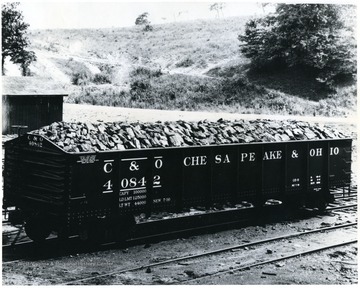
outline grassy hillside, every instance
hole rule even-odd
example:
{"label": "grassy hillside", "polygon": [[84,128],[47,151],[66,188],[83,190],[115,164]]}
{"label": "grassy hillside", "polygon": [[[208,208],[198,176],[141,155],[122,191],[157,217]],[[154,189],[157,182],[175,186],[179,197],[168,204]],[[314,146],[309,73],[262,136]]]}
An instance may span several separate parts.
{"label": "grassy hillside", "polygon": [[106,64],[112,66],[116,69],[128,69],[135,65],[148,66],[154,68],[169,70],[183,70],[181,68],[192,68],[184,70],[201,70],[220,62],[237,58],[238,54],[238,45],[237,36],[242,30],[246,19],[236,18],[228,18],[228,19],[208,21],[196,21],[158,25],[154,25],[154,31],[144,32],[142,27],[136,26],[129,28],[97,29],[65,30],[55,30],[35,31],[31,33],[32,48],[47,53],[49,57],[74,58],[80,57],[82,61],[85,61],[97,66]]}
{"label": "grassy hillside", "polygon": [[50,30],[32,31],[29,36],[38,59],[30,68],[34,76],[47,77],[64,84],[70,95],[67,101],[77,103],[86,103],[115,106],[168,109],[224,111],[247,113],[293,114],[304,115],[347,115],[355,112],[356,100],[356,84],[339,87],[338,91],[328,91],[302,71],[280,71],[276,73],[252,74],[248,72],[248,60],[241,55],[237,38],[244,28],[245,18],[222,19],[155,25],[153,31],[144,32],[141,27],[101,29],[61,30]]}

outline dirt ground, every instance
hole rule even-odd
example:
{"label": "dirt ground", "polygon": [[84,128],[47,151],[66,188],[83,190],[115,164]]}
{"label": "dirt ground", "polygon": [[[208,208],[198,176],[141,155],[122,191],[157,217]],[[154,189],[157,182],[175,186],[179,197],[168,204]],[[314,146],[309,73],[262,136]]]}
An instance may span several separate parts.
{"label": "dirt ground", "polygon": [[[106,122],[110,121],[147,121],[151,122],[158,121],[175,121],[179,120],[192,121],[198,121],[203,120],[216,121],[221,118],[229,120],[244,119],[273,119],[277,120],[288,119],[295,119],[301,121],[324,124],[331,123],[338,123],[352,125],[357,123],[356,118],[317,117],[301,116],[264,115],[252,114],[246,114],[224,113],[220,112],[216,113],[212,112],[213,113],[198,111],[172,111],[166,110],[140,109],[116,107],[98,106],[82,104],[78,104],[64,103],[63,121],[95,122],[100,121]],[[357,127],[353,127],[354,131]]]}
{"label": "dirt ground", "polygon": [[[253,226],[155,243],[130,247],[126,249],[114,249],[89,253],[79,253],[58,258],[33,261],[27,260],[2,265],[2,285],[52,285],[64,283],[78,278],[95,276],[101,274],[136,266],[143,265],[144,269],[136,273],[116,274],[83,283],[82,284],[100,285],[123,284],[127,285],[138,284],[168,284],[179,279],[187,280],[206,271],[217,271],[233,266],[234,272],[224,274],[189,283],[190,284],[238,285],[293,284],[314,284],[329,285],[342,284],[353,285],[358,283],[358,275],[357,244],[348,245],[280,262],[259,267],[255,267],[245,271],[236,271],[236,268],[243,264],[244,259],[262,256],[271,252],[278,255],[284,252],[285,246],[280,242],[263,247],[258,252],[251,254],[245,249],[236,257],[231,254],[220,254],[209,261],[204,267],[196,261],[177,264],[173,266],[146,269],[146,265],[181,256],[199,253],[205,251],[267,238],[303,231],[328,225],[337,225],[357,220],[357,213],[349,214],[341,212],[294,221],[282,221],[261,226]],[[97,107],[86,105],[64,104],[64,121],[141,121],[198,120],[239,119],[239,115],[234,114],[173,111],[166,111],[131,109],[108,107]],[[345,126],[347,130],[354,134],[356,128],[353,120],[318,118],[296,117],[296,119],[321,123],[334,123]],[[335,238],[340,241],[350,240],[351,236],[340,232]],[[295,249],[299,249],[305,245],[295,241],[289,245]],[[241,115],[241,118],[256,119],[259,115]],[[327,241],[326,234],[318,234],[317,239]],[[278,115],[269,117],[265,115],[261,118],[284,119]]]}

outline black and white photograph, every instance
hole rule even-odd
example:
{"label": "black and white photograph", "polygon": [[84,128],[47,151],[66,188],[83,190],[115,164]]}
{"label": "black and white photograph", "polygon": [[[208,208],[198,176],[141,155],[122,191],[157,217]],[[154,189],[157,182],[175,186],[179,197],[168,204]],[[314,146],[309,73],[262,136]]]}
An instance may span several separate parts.
{"label": "black and white photograph", "polygon": [[2,259],[1,286],[28,286],[79,285],[83,286],[146,285],[358,285],[358,211],[357,186],[360,167],[357,155],[358,145],[357,53],[358,5],[355,1],[229,1],[217,2],[196,0],[130,1],[19,1],[1,1],[2,59],[1,91],[2,95]]}

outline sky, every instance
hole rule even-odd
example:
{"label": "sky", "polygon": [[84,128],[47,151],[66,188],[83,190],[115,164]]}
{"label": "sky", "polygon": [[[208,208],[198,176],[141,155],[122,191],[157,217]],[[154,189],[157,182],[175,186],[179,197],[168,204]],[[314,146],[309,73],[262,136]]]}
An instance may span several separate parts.
{"label": "sky", "polygon": [[[192,1],[177,2],[168,0],[160,2],[154,1],[139,2],[137,1],[111,1],[48,1],[44,2],[36,1],[20,1],[19,9],[23,12],[24,20],[30,25],[29,29],[80,28],[97,28],[133,26],[137,17],[144,12],[149,12],[149,19],[152,24],[158,24],[177,21],[184,21],[196,19],[213,19],[217,17],[216,12],[209,9],[210,5],[216,2]],[[227,17],[262,13],[262,7],[254,2],[236,2],[227,2],[219,17]]]}
{"label": "sky", "polygon": [[[30,25],[29,29],[50,29],[63,28],[67,29],[88,28],[97,28],[126,27],[133,26],[137,17],[144,12],[148,12],[151,24],[159,24],[177,21],[185,21],[197,19],[213,19],[217,17],[216,11],[210,11],[209,6],[218,1],[200,0],[182,0],[184,1],[174,0],[150,1],[146,0],[124,1],[120,0],[114,1],[87,1],[81,0],[73,1],[69,0],[55,1],[17,0],[20,4],[19,8],[22,12],[24,17],[24,21]],[[219,17],[226,17],[261,14],[274,8],[268,6],[264,11],[262,7],[258,2],[277,2],[272,0],[262,0],[258,1],[248,0],[228,1],[224,0],[225,7]],[[334,0],[324,0],[328,3],[355,3],[354,1]],[[285,0],[279,2],[294,3],[302,3],[305,1],[299,1]],[[323,0],[304,0],[307,2],[321,3]]]}

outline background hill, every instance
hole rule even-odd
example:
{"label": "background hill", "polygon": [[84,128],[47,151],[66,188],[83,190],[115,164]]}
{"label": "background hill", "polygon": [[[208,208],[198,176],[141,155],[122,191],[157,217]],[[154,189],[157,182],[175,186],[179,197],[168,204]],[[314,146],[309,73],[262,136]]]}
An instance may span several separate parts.
{"label": "background hill", "polygon": [[242,18],[226,18],[228,19],[207,20],[154,25],[154,30],[145,32],[141,26],[136,26],[129,28],[97,29],[63,30],[46,30],[32,31],[30,35],[32,45],[31,49],[35,51],[39,59],[38,63],[33,67],[34,73],[38,75],[45,74],[44,68],[48,68],[49,60],[59,71],[52,76],[63,82],[67,79],[59,74],[71,75],[75,68],[69,66],[77,64],[93,74],[99,73],[104,70],[104,65],[112,69],[112,83],[118,85],[124,84],[122,77],[116,77],[128,74],[137,66],[148,67],[152,69],[160,69],[164,72],[175,73],[190,73],[194,75],[202,75],[215,65],[227,63],[240,60],[237,37],[243,30],[246,19]]}
{"label": "background hill", "polygon": [[84,103],[113,106],[166,109],[219,111],[243,113],[253,113],[340,116],[355,114],[356,104],[356,87],[353,83],[339,88],[335,91],[329,91],[302,71],[282,71],[260,74],[248,72],[249,60],[242,56],[239,50],[238,34],[243,33],[245,23],[248,18],[232,18],[173,23],[153,26],[153,31],[143,31],[142,27],[101,29],[37,30],[28,31],[32,45],[28,48],[36,53],[37,59],[30,67],[32,74],[39,77],[46,77],[61,83],[70,96],[65,100],[72,103]]}

